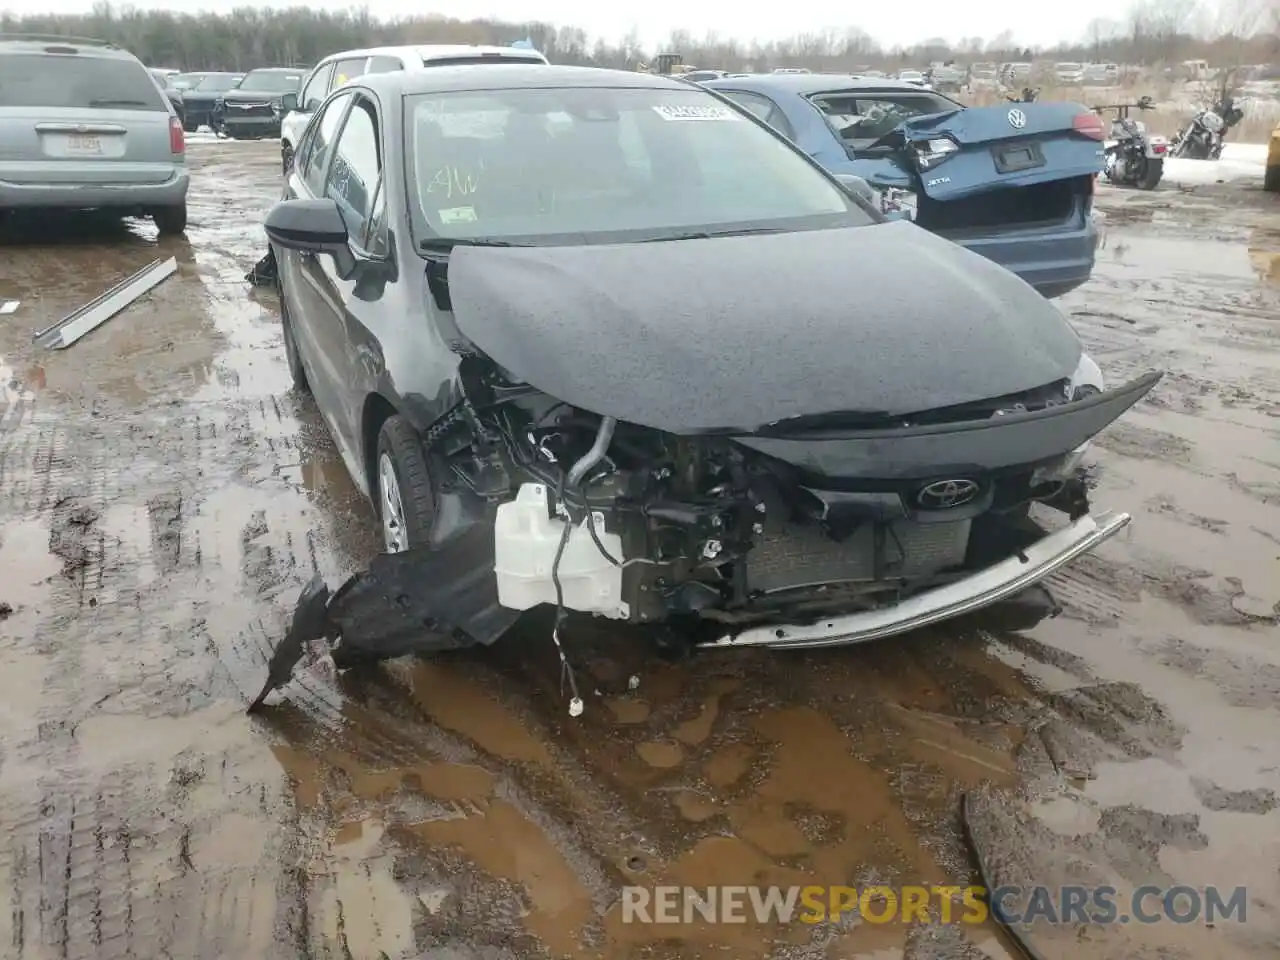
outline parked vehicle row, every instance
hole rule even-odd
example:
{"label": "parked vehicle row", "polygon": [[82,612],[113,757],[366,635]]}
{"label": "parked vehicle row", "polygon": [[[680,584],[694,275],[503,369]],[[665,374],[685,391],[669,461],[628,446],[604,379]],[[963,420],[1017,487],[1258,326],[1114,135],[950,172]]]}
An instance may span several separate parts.
{"label": "parked vehicle row", "polygon": [[[1090,439],[1144,396],[1161,377],[1155,372],[1109,389],[1062,312],[993,261],[907,221],[891,222],[815,158],[806,135],[841,119],[856,152],[884,148],[884,167],[922,171],[933,198],[981,189],[994,158],[1017,183],[1089,166],[1099,145],[1093,129],[1028,104],[1013,137],[994,128],[1006,111],[953,109],[917,119],[885,116],[861,130],[862,99],[938,96],[902,85],[815,87],[831,78],[782,74],[741,93],[801,97],[820,126],[783,133],[708,87],[663,76],[577,67],[509,65],[368,73],[330,91],[300,138],[282,198],[265,222],[277,260],[286,356],[297,388],[311,392],[356,485],[375,504],[385,552],[330,597],[320,582],[303,594],[316,634],[337,638],[337,663],[494,642],[531,606],[660,626],[702,645],[824,646],[887,637],[1015,597],[1128,524],[1127,514],[1091,514],[1080,458]],[[1030,519],[1033,502],[1065,514],[1051,535]]]}

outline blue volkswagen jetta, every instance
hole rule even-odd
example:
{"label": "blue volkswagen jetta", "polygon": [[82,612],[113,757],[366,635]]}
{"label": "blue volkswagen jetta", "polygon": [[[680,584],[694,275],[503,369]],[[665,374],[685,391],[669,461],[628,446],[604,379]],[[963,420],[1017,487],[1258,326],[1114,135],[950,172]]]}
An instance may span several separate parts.
{"label": "blue volkswagen jetta", "polygon": [[885,213],[899,214],[1008,268],[1048,297],[1058,297],[1089,280],[1099,237],[1091,215],[1095,175],[1101,170],[1104,130],[1100,118],[1083,106],[1070,103],[1010,103],[997,107],[967,107],[941,94],[902,81],[815,74],[768,74],[703,81],[700,85],[722,95],[782,133],[832,173],[858,175],[879,191]]}

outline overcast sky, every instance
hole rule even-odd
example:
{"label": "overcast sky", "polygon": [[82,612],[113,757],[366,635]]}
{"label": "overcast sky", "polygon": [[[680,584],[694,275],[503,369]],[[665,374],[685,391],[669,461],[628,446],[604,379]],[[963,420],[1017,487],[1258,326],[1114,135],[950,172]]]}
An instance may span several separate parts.
{"label": "overcast sky", "polygon": [[[908,44],[939,36],[952,40],[970,36],[994,37],[1006,28],[1014,31],[1017,42],[1033,46],[1083,38],[1088,21],[1097,16],[1122,17],[1122,4],[1100,0],[1079,0],[1073,3],[1014,0],[914,0],[909,4],[837,3],[821,0],[745,3],[734,0],[648,0],[636,4],[590,0],[431,0],[408,7],[400,0],[372,0],[367,4],[372,14],[382,17],[413,10],[418,13],[436,12],[465,19],[488,16],[517,21],[535,19],[563,26],[580,26],[594,37],[619,38],[635,26],[646,48],[660,43],[673,29],[684,28],[698,35],[710,30],[748,40],[775,38],[832,27],[842,30],[855,25],[887,45]],[[88,12],[93,0],[0,0],[0,8],[16,13],[39,12],[71,13]],[[228,12],[234,7],[254,4],[250,0],[169,0],[165,3],[135,0],[136,7],[161,7],[180,12]],[[338,0],[313,0],[305,5],[317,9],[342,9],[352,5]],[[264,6],[289,6],[293,3],[269,3]]]}

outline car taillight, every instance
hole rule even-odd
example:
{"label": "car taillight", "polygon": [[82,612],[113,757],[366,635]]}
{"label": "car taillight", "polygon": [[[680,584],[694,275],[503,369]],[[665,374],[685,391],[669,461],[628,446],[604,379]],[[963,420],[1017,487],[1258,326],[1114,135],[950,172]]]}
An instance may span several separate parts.
{"label": "car taillight", "polygon": [[1101,141],[1105,139],[1105,131],[1102,119],[1096,114],[1091,112],[1078,114],[1073,119],[1072,125],[1074,131],[1091,139]]}
{"label": "car taillight", "polygon": [[930,170],[959,150],[958,144],[949,138],[934,138],[926,141],[917,142],[913,144],[916,162],[921,171]]}
{"label": "car taillight", "polygon": [[171,117],[170,122],[170,133],[171,153],[176,154],[185,154],[185,136],[182,122],[176,117]]}

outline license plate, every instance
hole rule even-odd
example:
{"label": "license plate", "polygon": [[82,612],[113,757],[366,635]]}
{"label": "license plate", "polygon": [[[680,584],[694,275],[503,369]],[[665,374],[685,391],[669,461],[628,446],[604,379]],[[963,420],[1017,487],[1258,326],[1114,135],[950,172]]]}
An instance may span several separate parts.
{"label": "license plate", "polygon": [[83,135],[69,135],[67,142],[67,151],[69,155],[84,156],[97,156],[102,154],[102,146],[99,137]]}
{"label": "license plate", "polygon": [[993,149],[993,155],[997,171],[1002,174],[1015,172],[1042,167],[1046,162],[1037,144],[1031,143]]}

